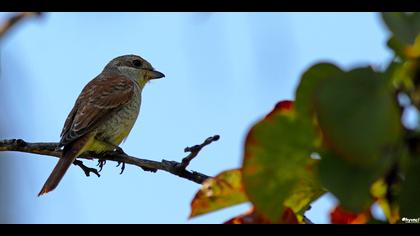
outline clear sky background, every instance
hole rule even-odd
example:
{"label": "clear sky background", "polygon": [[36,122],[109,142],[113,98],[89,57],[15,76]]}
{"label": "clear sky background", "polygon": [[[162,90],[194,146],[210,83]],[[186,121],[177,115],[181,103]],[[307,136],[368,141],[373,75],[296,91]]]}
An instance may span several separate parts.
{"label": "clear sky background", "polygon": [[[184,155],[184,148],[201,142],[210,135],[219,134],[222,139],[205,148],[188,168],[214,176],[223,170],[240,167],[244,140],[248,129],[280,100],[293,98],[300,77],[307,68],[316,62],[325,61],[336,63],[345,68],[368,64],[382,66],[391,58],[391,51],[385,46],[388,34],[377,13],[47,13],[40,19],[30,19],[13,29],[1,43],[0,112],[0,139],[19,138],[34,142],[58,141],[63,124],[83,86],[100,72],[108,61],[123,54],[137,54],[145,58],[157,69],[166,75],[165,79],[153,81],[144,88],[141,113],[128,139],[120,146],[130,155],[156,160],[166,159],[179,161]],[[55,164],[57,158],[20,153],[0,153],[1,177],[0,205],[3,222],[20,223],[220,223],[248,209],[249,205],[244,204],[189,220],[190,202],[200,186],[194,183],[163,172],[149,173],[127,164],[125,173],[121,176],[115,162],[108,162],[99,177],[86,177],[78,167],[72,166],[56,190],[40,198],[36,196]],[[328,223],[328,210],[336,203],[332,196],[323,196],[306,215],[316,223]],[[6,18],[10,13],[0,13],[0,21]],[[95,166],[97,162],[83,161],[86,165]]]}

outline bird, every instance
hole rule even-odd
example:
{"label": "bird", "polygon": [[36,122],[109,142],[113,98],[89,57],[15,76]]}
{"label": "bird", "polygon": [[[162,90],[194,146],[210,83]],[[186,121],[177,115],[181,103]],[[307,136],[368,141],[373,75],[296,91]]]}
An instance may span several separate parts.
{"label": "bird", "polygon": [[154,69],[150,63],[138,55],[131,54],[119,56],[111,60],[104,68],[101,73],[85,85],[74,104],[64,123],[64,126],[60,135],[61,139],[57,148],[62,148],[62,155],[40,191],[38,196],[48,193],[56,188],[70,166],[76,159],[79,156],[85,152],[104,153],[108,151],[119,150],[123,150],[118,146],[128,136],[136,121],[140,111],[141,99],[141,93],[146,84],[151,80],[163,78],[164,74]]}

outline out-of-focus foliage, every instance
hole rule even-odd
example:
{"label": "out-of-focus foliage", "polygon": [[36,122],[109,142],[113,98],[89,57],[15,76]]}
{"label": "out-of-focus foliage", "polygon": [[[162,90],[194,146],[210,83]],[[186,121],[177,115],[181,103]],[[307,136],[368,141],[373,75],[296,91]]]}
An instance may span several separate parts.
{"label": "out-of-focus foliage", "polygon": [[367,223],[367,222],[370,218],[370,213],[368,212],[355,213],[349,212],[345,210],[339,206],[338,206],[332,210],[330,214],[331,222],[333,224],[362,224]]}
{"label": "out-of-focus foliage", "polygon": [[225,207],[231,206],[245,202],[247,198],[244,192],[243,187],[241,181],[241,172],[237,169],[225,171],[221,173],[215,177],[207,180],[203,183],[201,188],[194,198],[191,204],[192,211],[191,212],[190,217],[196,216],[217,210],[221,209]]}
{"label": "out-of-focus foliage", "polygon": [[[245,213],[235,217],[225,222],[224,224],[272,224],[273,222],[268,219],[262,214],[257,211],[253,208],[252,208],[247,212]],[[280,222],[286,224],[295,224],[299,223],[299,221],[293,210],[289,208],[285,208],[283,213],[280,219],[275,222]]]}
{"label": "out-of-focus foliage", "polygon": [[[420,143],[420,123],[414,129],[405,127],[403,117],[405,109],[420,109],[420,13],[382,13],[382,19],[392,34],[387,45],[395,52],[395,56],[385,69],[380,71],[368,66],[359,67],[346,71],[331,63],[319,63],[309,68],[302,76],[295,95],[295,101],[281,101],[261,120],[254,125],[247,134],[245,142],[242,169],[236,170],[233,187],[218,194],[205,194],[205,189],[200,190],[193,202],[192,216],[247,201],[253,205],[249,212],[233,218],[225,223],[239,224],[254,223],[304,223],[304,214],[310,204],[327,191],[335,195],[339,201],[339,205],[330,211],[331,222],[343,224],[355,223],[399,223],[404,217],[410,219],[420,217]],[[384,222],[374,219],[370,211],[373,204],[377,204],[382,210],[388,220]],[[220,178],[230,172],[225,172],[208,182],[220,189],[224,188]],[[207,208],[203,209],[203,204],[198,204],[203,195],[207,196],[205,202]],[[410,102],[401,102],[401,96],[407,97]]]}
{"label": "out-of-focus foliage", "polygon": [[315,147],[317,138],[315,132],[310,133],[309,122],[305,122],[298,118],[293,109],[290,101],[282,101],[276,105],[273,111],[266,116],[266,118],[259,122],[249,131],[245,144],[245,150],[243,168],[243,181],[247,195],[257,210],[262,213],[273,222],[279,221],[286,207],[292,208],[295,213],[300,213],[306,209],[309,203],[316,199],[325,192],[324,191],[314,176],[313,167],[317,162],[309,157]]}

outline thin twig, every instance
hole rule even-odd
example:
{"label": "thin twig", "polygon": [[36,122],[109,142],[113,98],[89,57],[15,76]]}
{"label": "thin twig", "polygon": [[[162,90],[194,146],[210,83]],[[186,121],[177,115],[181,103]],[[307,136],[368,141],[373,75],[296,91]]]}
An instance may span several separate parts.
{"label": "thin twig", "polygon": [[[108,152],[105,154],[85,153],[77,158],[86,159],[97,159],[101,161],[111,161],[122,162],[140,167],[147,170],[162,170],[197,183],[202,184],[206,179],[211,177],[199,172],[189,171],[184,168],[184,164],[174,161],[170,161],[162,160],[161,162],[139,158],[120,153],[121,152]],[[57,149],[58,143],[48,142],[29,143],[21,139],[12,139],[8,140],[0,140],[0,151],[15,151],[51,156],[61,158],[62,151]],[[193,149],[188,157],[191,161],[198,154],[203,147],[220,138],[216,135],[209,138],[202,144],[193,146]],[[86,168],[89,168],[77,162],[73,164],[80,166],[84,171],[87,176]],[[99,174],[90,170],[88,173],[92,173]],[[199,146],[199,148],[194,148],[195,146]]]}
{"label": "thin twig", "polygon": [[5,21],[0,27],[0,38],[1,38],[11,29],[18,23],[22,21],[24,19],[31,16],[40,16],[41,14],[41,12],[21,12],[23,13],[18,13],[14,15]]}
{"label": "thin twig", "polygon": [[218,135],[214,135],[214,136],[207,138],[202,144],[191,146],[193,147],[186,147],[184,150],[184,152],[190,152],[190,154],[184,158],[182,160],[179,167],[184,169],[188,166],[192,159],[196,157],[203,147],[204,147],[210,144],[214,141],[215,141],[219,140],[220,136]]}
{"label": "thin twig", "polygon": [[314,224],[310,219],[305,216],[303,216],[303,222],[306,224]]}

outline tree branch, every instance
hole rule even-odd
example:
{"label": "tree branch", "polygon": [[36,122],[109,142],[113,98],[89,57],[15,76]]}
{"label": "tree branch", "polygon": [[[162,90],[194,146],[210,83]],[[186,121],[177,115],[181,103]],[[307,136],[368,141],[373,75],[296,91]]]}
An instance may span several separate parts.
{"label": "tree branch", "polygon": [[192,159],[196,157],[203,147],[204,147],[210,144],[214,141],[215,141],[219,140],[220,136],[219,135],[215,135],[212,137],[210,137],[205,140],[202,144],[191,146],[193,147],[186,147],[184,150],[184,152],[190,152],[190,154],[181,160],[180,167],[185,169],[188,166]]}
{"label": "tree branch", "polygon": [[0,24],[0,38],[1,38],[15,25],[19,22],[28,17],[33,16],[40,16],[41,14],[41,12],[21,12],[23,13],[18,13],[15,15],[6,20],[1,26]]}
{"label": "tree branch", "polygon": [[[116,151],[108,152],[104,154],[99,154],[88,152],[83,154],[77,158],[84,159],[97,159],[100,161],[111,161],[122,162],[140,167],[146,170],[155,172],[159,170],[165,171],[191,181],[201,184],[211,176],[208,176],[199,172],[185,170],[191,160],[196,157],[203,147],[209,145],[210,143],[219,139],[220,135],[215,135],[215,136],[207,138],[202,144],[194,146],[190,148],[185,148],[184,152],[191,152],[188,156],[184,158],[182,162],[162,160],[161,162],[133,157]],[[29,143],[21,139],[11,139],[7,140],[0,140],[0,151],[14,151],[51,156],[61,158],[62,151],[57,149],[58,143],[48,142]],[[82,169],[88,177],[90,172],[99,176],[98,172],[95,169],[84,166],[82,161],[76,160],[74,164],[82,168]]]}

